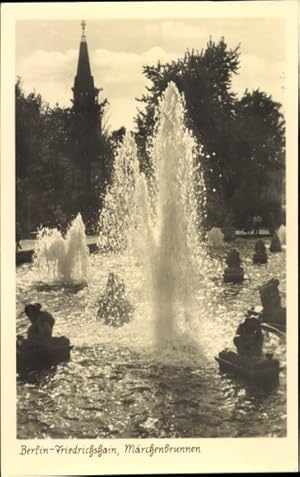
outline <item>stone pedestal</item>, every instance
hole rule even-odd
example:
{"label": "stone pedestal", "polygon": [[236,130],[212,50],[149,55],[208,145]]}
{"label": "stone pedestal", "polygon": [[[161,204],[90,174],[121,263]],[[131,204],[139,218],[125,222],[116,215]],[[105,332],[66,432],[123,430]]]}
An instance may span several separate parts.
{"label": "stone pedestal", "polygon": [[240,266],[241,262],[240,258],[239,253],[236,249],[233,249],[233,250],[229,252],[226,261],[227,266],[224,272],[224,273],[223,277],[225,282],[238,283],[242,282],[244,278],[244,271],[242,267]]}
{"label": "stone pedestal", "polygon": [[286,308],[281,306],[281,299],[278,288],[279,283],[278,279],[273,278],[262,286],[259,291],[262,305],[263,308],[262,313],[263,322],[264,321],[271,324],[271,323],[283,325],[285,326],[286,320]]}
{"label": "stone pedestal", "polygon": [[264,243],[263,240],[260,239],[256,241],[255,248],[255,253],[253,256],[253,262],[256,263],[267,263],[268,257],[266,252],[266,248]]}
{"label": "stone pedestal", "polygon": [[281,243],[279,238],[277,234],[278,233],[274,233],[272,237],[270,248],[270,251],[273,252],[280,252],[281,250]]}

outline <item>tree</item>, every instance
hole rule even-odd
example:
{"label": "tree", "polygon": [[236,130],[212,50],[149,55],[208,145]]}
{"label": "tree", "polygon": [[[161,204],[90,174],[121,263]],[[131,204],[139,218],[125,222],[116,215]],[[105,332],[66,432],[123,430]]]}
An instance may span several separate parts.
{"label": "tree", "polygon": [[[50,173],[49,169],[43,170],[41,163],[43,135],[45,126],[43,114],[45,107],[41,97],[34,92],[29,94],[26,98],[22,89],[21,79],[18,77],[15,87],[15,93],[16,127],[15,131],[16,137],[16,200],[17,204],[16,213],[16,218],[24,232],[30,230],[33,224],[36,225],[40,219],[41,215],[41,200],[37,200],[41,190],[45,189],[45,183],[48,182]],[[35,206],[32,205],[36,202]]]}
{"label": "tree", "polygon": [[[111,167],[113,146],[109,134],[100,134],[99,122],[94,122],[75,115],[71,108],[62,108],[57,104],[52,108],[42,100],[41,96],[33,92],[26,96],[22,89],[21,79],[18,78],[15,86],[16,114],[16,185],[17,219],[24,233],[34,230],[40,225],[56,225],[55,212],[56,207],[61,207],[69,218],[81,211],[86,222],[93,220],[98,222],[98,211],[101,204],[101,196],[109,179],[109,171]],[[89,193],[82,196],[76,197],[76,181],[81,184],[88,174]],[[107,99],[98,104],[100,113],[106,107]],[[86,161],[86,154],[91,161]]]}
{"label": "tree", "polygon": [[72,159],[74,176],[72,200],[74,213],[80,211],[84,221],[88,225],[88,229],[91,230],[98,219],[98,211],[101,206],[101,197],[105,188],[107,179],[106,163],[106,155],[108,151],[108,144],[106,131],[103,127],[101,131],[101,123],[108,104],[108,100],[104,98],[99,104],[93,91],[91,95],[88,91],[84,95],[79,91],[78,102],[74,102],[74,106],[71,110],[70,135],[70,146],[69,155]]}
{"label": "tree", "polygon": [[[265,192],[273,170],[276,177],[283,174],[284,150],[284,121],[279,104],[274,102],[271,97],[259,91],[251,93],[246,91],[240,101],[231,89],[233,75],[238,73],[239,64],[240,46],[230,49],[223,38],[217,43],[210,40],[202,52],[187,51],[183,58],[164,64],[159,63],[155,66],[144,66],[144,74],[150,82],[147,92],[139,100],[143,105],[135,119],[136,127],[136,138],[142,170],[147,174],[151,174],[151,163],[149,159],[149,147],[155,127],[155,115],[160,96],[170,80],[175,83],[180,92],[184,93],[186,104],[186,124],[191,129],[199,144],[203,146],[203,155],[198,155],[197,162],[201,162],[206,191],[208,217],[205,226],[209,227],[217,222],[220,226],[228,215],[234,215],[237,226],[241,224],[254,209],[262,214],[267,205]],[[277,202],[281,199],[278,193]]]}
{"label": "tree", "polygon": [[283,199],[283,190],[285,167],[285,124],[283,116],[280,110],[281,105],[273,101],[271,96],[258,90],[250,92],[246,90],[242,98],[236,102],[236,130],[237,134],[236,143],[236,148],[238,152],[238,160],[235,167],[236,183],[240,177],[240,182],[234,193],[231,206],[236,212],[238,221],[242,222],[244,214],[243,209],[254,215],[258,213],[262,215],[266,223],[270,221],[270,212],[274,213],[275,226],[280,224],[281,206]]}
{"label": "tree", "polygon": [[174,81],[180,92],[184,93],[187,113],[186,122],[200,144],[204,147],[205,155],[197,158],[202,163],[208,203],[215,200],[216,192],[221,197],[229,193],[228,188],[231,177],[223,176],[224,164],[228,166],[232,158],[232,149],[231,145],[232,133],[232,124],[234,120],[234,113],[235,95],[230,91],[232,75],[237,73],[239,62],[239,45],[234,49],[228,49],[223,37],[217,44],[210,40],[205,51],[197,52],[187,51],[184,57],[163,65],[159,63],[155,66],[144,66],[144,74],[153,83],[147,89],[149,93],[138,100],[145,104],[144,112],[140,110],[136,119],[137,132],[136,137],[139,150],[142,170],[149,173],[149,159],[147,149],[147,139],[152,136],[155,125],[155,111],[160,97],[169,81]]}

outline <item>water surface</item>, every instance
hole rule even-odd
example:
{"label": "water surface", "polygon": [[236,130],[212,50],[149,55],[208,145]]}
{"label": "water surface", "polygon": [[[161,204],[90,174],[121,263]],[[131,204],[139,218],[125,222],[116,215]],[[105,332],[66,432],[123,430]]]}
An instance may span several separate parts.
{"label": "water surface", "polygon": [[[54,370],[31,374],[25,379],[17,379],[17,438],[57,438],[200,437],[273,437],[286,435],[286,379],[284,369],[280,375],[279,384],[271,389],[258,389],[243,382],[220,373],[214,357],[223,347],[231,345],[235,329],[249,307],[260,304],[258,288],[272,277],[279,277],[283,305],[285,301],[285,252],[269,255],[269,262],[264,265],[252,265],[254,240],[238,239],[233,245],[239,249],[248,279],[238,285],[223,284],[222,277],[226,252],[233,246],[228,244],[221,250],[209,252],[211,265],[199,282],[199,290],[190,326],[176,342],[157,350],[150,299],[139,264],[129,266],[126,260],[93,255],[91,262],[92,272],[88,287],[67,287],[39,282],[30,265],[23,265],[17,269],[17,333],[25,333],[28,325],[23,309],[26,302],[40,302],[56,319],[54,334],[68,336],[74,346],[71,361],[57,366]],[[120,329],[106,327],[96,320],[97,302],[110,270],[119,273],[125,281],[129,297],[135,308],[134,320]],[[272,350],[285,363],[285,345],[277,336],[268,334],[265,338],[265,350]],[[207,285],[203,294],[203,279]]]}

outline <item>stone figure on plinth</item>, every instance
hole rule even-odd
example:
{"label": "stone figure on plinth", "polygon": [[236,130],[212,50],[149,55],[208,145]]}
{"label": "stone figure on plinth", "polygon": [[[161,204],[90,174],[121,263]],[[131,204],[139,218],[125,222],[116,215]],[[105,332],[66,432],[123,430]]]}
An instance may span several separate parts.
{"label": "stone figure on plinth", "polygon": [[279,238],[276,232],[275,232],[272,237],[270,248],[270,251],[273,252],[280,252],[281,250],[281,243]]}
{"label": "stone figure on plinth", "polygon": [[227,266],[224,272],[224,281],[226,282],[237,283],[241,282],[244,278],[244,271],[242,267],[241,266],[241,261],[239,253],[236,249],[232,249],[228,254],[226,261]]}
{"label": "stone figure on plinth", "polygon": [[256,263],[267,263],[268,257],[266,252],[266,248],[264,243],[263,240],[260,239],[256,241],[255,246],[255,253],[253,256],[253,262]]}
{"label": "stone figure on plinth", "polygon": [[280,282],[277,278],[272,278],[260,288],[259,292],[263,309],[262,312],[263,321],[276,324],[281,324],[285,326],[286,318],[286,308],[281,306],[281,299],[280,294],[278,288]]}

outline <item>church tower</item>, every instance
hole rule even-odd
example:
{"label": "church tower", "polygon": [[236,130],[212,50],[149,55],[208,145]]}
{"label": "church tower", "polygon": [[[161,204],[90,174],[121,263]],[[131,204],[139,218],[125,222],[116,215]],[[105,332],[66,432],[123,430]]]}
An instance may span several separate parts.
{"label": "church tower", "polygon": [[71,124],[72,160],[74,166],[73,183],[72,195],[73,195],[74,208],[81,211],[83,215],[88,209],[95,208],[97,203],[99,183],[103,182],[104,174],[104,158],[101,152],[102,145],[101,124],[101,117],[103,112],[103,108],[99,101],[99,89],[95,87],[90,65],[87,42],[85,31],[86,25],[85,21],[81,22],[82,31],[76,75],[74,81],[73,92]]}
{"label": "church tower", "polygon": [[77,71],[74,82],[74,87],[72,88],[73,94],[73,110],[75,114],[94,115],[94,119],[98,118],[99,133],[100,131],[100,107],[98,101],[99,89],[95,88],[94,83],[94,79],[91,73],[87,43],[85,31],[86,25],[84,19],[81,23],[82,29],[81,41],[80,44]]}

